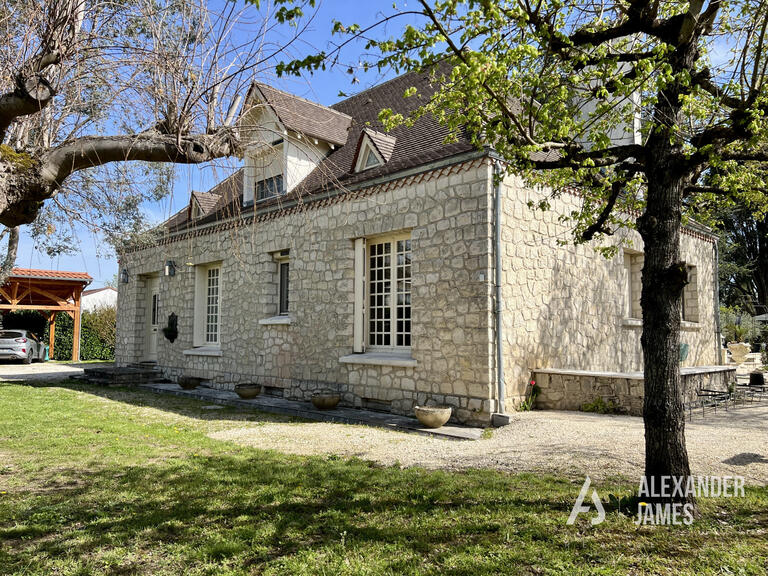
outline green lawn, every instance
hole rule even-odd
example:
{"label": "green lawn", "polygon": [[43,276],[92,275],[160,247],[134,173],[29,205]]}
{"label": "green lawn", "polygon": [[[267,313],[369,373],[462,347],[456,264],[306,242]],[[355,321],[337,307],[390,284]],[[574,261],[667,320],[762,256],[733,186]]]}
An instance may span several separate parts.
{"label": "green lawn", "polygon": [[[28,386],[0,383],[0,574],[330,574],[554,574],[765,574],[768,567],[768,488],[748,488],[746,499],[702,501],[703,518],[691,527],[635,527],[631,519],[611,511],[605,524],[593,528],[585,517],[575,527],[564,524],[583,480],[479,471],[455,473],[381,467],[359,460],[292,456],[211,440],[206,433],[270,417],[228,410],[208,411],[198,402],[122,389],[102,389],[75,384]],[[632,487],[618,481],[597,486],[603,495]]]}

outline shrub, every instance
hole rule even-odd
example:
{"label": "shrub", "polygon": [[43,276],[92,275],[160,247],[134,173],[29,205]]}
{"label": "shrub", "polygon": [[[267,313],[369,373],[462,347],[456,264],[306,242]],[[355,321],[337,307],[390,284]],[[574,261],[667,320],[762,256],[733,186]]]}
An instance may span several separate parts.
{"label": "shrub", "polygon": [[597,397],[594,401],[582,404],[581,411],[602,414],[621,414],[625,412],[621,407],[617,405],[611,400],[606,401],[601,397]]}
{"label": "shrub", "polygon": [[[114,307],[103,307],[92,311],[83,312],[81,322],[81,337],[80,360],[114,360],[116,320],[116,311]],[[71,359],[74,323],[72,318],[65,313],[58,313],[56,320],[56,326],[54,352],[53,360],[60,360],[65,361]]]}
{"label": "shrub", "polygon": [[[116,325],[116,309],[112,307],[102,307],[92,311],[86,311],[82,313],[81,326],[81,345],[80,356],[81,360],[114,360]],[[25,329],[33,332],[40,337],[43,342],[47,344],[49,340],[48,322],[46,316],[36,311],[20,311],[6,314],[3,318],[3,327],[10,329]],[[61,312],[56,315],[56,327],[53,360],[71,361],[74,323],[72,318],[65,313]]]}

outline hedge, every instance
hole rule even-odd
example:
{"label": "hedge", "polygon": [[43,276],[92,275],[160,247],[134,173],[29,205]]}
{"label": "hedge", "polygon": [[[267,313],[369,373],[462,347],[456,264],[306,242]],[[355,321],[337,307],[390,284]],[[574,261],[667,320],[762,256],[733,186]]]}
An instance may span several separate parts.
{"label": "hedge", "polygon": [[[91,311],[82,312],[80,360],[101,360],[110,361],[114,360],[115,340],[116,311],[114,307],[104,307]],[[30,330],[41,337],[42,341],[47,344],[49,336],[47,321],[46,317],[37,311],[22,311],[9,313],[3,316],[2,323],[3,327],[9,329],[13,328]],[[56,317],[56,324],[53,360],[71,360],[74,321],[65,312],[59,312]]]}

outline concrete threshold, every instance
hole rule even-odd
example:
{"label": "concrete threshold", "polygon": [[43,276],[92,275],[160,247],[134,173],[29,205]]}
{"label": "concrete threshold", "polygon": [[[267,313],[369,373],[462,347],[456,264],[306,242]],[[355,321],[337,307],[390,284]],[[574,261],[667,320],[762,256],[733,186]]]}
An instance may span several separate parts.
{"label": "concrete threshold", "polygon": [[241,399],[235,392],[204,387],[199,387],[193,390],[184,390],[174,383],[148,383],[139,385],[154,392],[204,400],[211,403],[242,408],[249,408],[263,412],[292,416],[309,420],[373,426],[401,432],[414,433],[451,440],[478,440],[482,436],[483,428],[449,425],[436,429],[424,428],[417,419],[399,415],[375,412],[361,409],[341,407],[330,410],[318,410],[309,402],[281,398],[261,395],[254,399],[248,400]]}

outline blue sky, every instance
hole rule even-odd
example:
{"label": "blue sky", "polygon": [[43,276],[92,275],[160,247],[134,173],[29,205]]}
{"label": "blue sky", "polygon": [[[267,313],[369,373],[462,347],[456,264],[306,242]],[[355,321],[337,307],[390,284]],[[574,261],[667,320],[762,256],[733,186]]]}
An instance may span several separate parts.
{"label": "blue sky", "polygon": [[[94,279],[92,287],[98,287],[111,280],[117,272],[118,268],[116,257],[99,236],[83,227],[76,229],[76,250],[74,254],[51,257],[36,250],[30,237],[22,231],[16,265],[20,267],[88,272]],[[369,0],[354,2],[339,0],[328,0],[320,3],[315,16],[307,32],[293,50],[292,56],[297,57],[316,52],[327,47],[333,20],[339,20],[345,23],[357,23],[363,26],[375,22],[383,13],[392,14],[392,0]],[[360,83],[353,85],[343,66],[337,69],[316,72],[312,77],[278,79],[274,76],[258,78],[273,84],[277,87],[326,105],[340,101],[339,92],[353,93],[362,90],[388,78],[391,74],[381,74],[374,70],[359,76]],[[153,222],[161,222],[187,203],[190,190],[207,190],[216,182],[227,176],[238,165],[233,161],[228,161],[228,166],[177,166],[177,175],[172,194],[161,202],[144,205],[144,209]],[[396,35],[405,22],[405,16],[402,22],[396,21],[386,29],[379,30],[378,35]],[[362,49],[362,44],[347,49],[345,55],[353,59]],[[409,8],[406,2],[398,2],[398,9],[405,10]],[[238,34],[245,35],[252,31],[239,29]]]}

